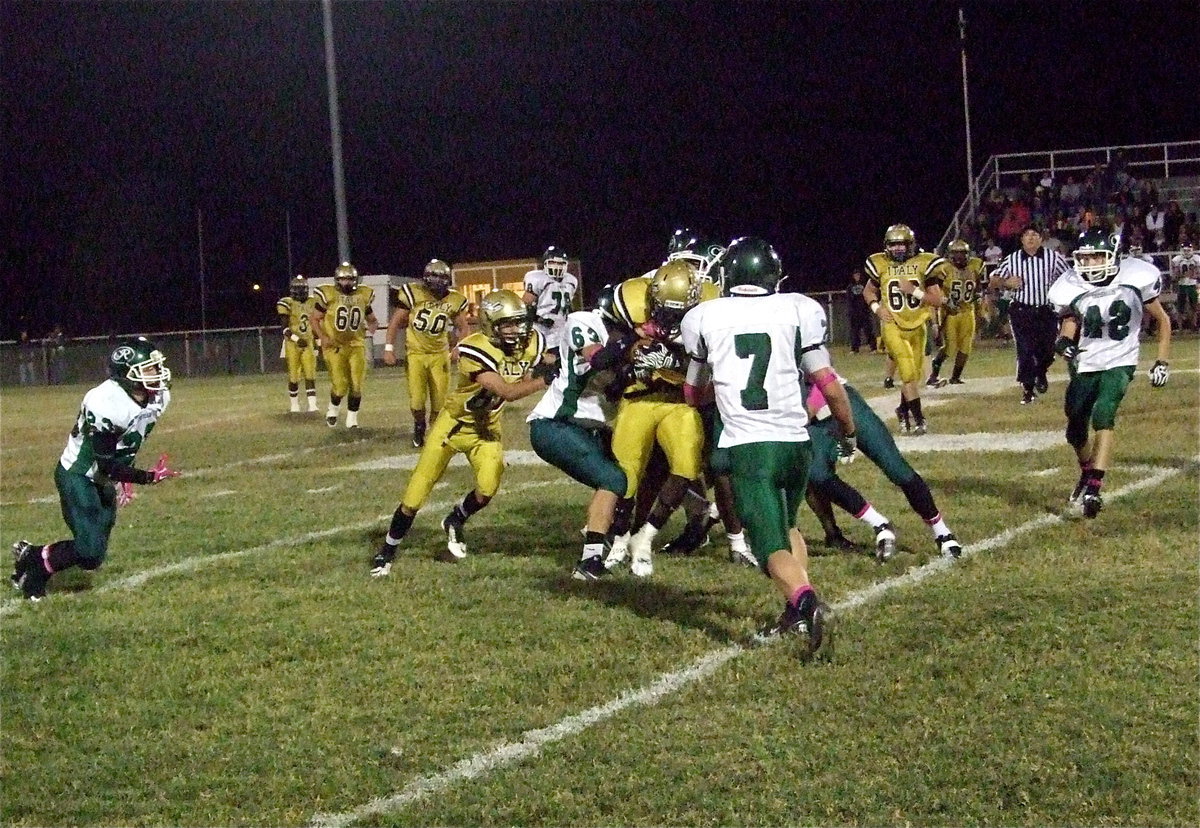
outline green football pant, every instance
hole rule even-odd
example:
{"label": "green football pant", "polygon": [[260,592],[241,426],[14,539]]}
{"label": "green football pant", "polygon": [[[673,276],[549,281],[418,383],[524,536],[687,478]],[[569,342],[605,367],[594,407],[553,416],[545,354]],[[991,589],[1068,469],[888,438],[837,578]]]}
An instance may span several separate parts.
{"label": "green football pant", "polygon": [[94,569],[100,566],[106,556],[110,534],[116,519],[116,491],[112,483],[97,483],[80,474],[72,473],[56,463],[54,477],[59,496],[62,515],[74,538],[75,551],[82,560],[80,565],[87,569]]}
{"label": "green football pant", "polygon": [[781,550],[790,550],[789,530],[794,527],[797,510],[804,499],[812,453],[810,441],[798,442],[760,442],[729,447],[729,454],[735,507],[745,529],[750,546],[763,571],[771,554]]}

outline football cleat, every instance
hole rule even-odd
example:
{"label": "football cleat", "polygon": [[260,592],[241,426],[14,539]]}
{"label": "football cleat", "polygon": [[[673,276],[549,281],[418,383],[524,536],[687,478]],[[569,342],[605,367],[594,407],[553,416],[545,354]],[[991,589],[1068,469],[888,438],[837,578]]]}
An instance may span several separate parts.
{"label": "football cleat", "polygon": [[607,570],[603,561],[599,556],[593,556],[579,561],[572,572],[572,576],[575,580],[588,581],[593,581],[599,579],[607,574]]}
{"label": "football cleat", "polygon": [[348,429],[357,429],[359,426],[357,417],[358,413],[357,411],[348,411],[346,416],[345,427]]}
{"label": "football cleat", "polygon": [[930,376],[925,383],[926,386],[933,389],[945,387],[950,382],[946,379],[938,378],[934,376]]}
{"label": "football cleat", "polygon": [[424,423],[415,423],[412,436],[412,446],[415,448],[423,448],[425,441],[426,427]]}
{"label": "football cleat", "polygon": [[839,531],[835,533],[825,535],[823,545],[837,550],[850,551],[855,549],[856,545]]}
{"label": "football cleat", "polygon": [[891,377],[885,377],[883,381],[883,389],[894,389],[895,385],[894,379]]}
{"label": "football cleat", "polygon": [[389,575],[392,563],[394,560],[397,548],[384,543],[372,559],[372,567],[369,574],[373,577],[385,577]]}
{"label": "football cleat", "polygon": [[1068,500],[1068,504],[1077,506],[1082,504],[1082,498],[1086,490],[1087,481],[1082,476],[1077,483],[1071,495]]}
{"label": "football cleat", "polygon": [[946,558],[955,559],[961,557],[963,549],[961,545],[953,534],[949,533],[938,537],[937,536],[936,540],[941,556]]}
{"label": "football cleat", "polygon": [[706,513],[688,521],[680,534],[662,547],[660,553],[670,555],[690,555],[709,543],[708,531],[716,521],[712,521]]}
{"label": "football cleat", "polygon": [[900,433],[908,434],[912,428],[909,413],[898,407],[894,410],[898,418]]}
{"label": "football cleat", "polygon": [[1036,397],[1035,393],[1032,389],[1024,391],[1020,403],[1022,405],[1027,405],[1036,402]]}
{"label": "football cleat", "polygon": [[42,600],[46,595],[46,585],[51,575],[45,571],[41,556],[41,548],[36,546],[25,540],[20,540],[13,544],[12,551],[14,558],[14,572],[11,579],[14,586],[22,591],[24,598],[34,602]]}
{"label": "football cleat", "polygon": [[759,564],[748,544],[743,539],[740,543],[731,542],[729,552],[729,559],[731,563],[738,564],[744,566],[758,568]]}
{"label": "football cleat", "polygon": [[955,377],[951,377],[948,384],[960,385],[964,384],[964,380],[960,378]]}
{"label": "football cleat", "polygon": [[648,577],[653,574],[654,569],[653,564],[651,543],[643,538],[640,533],[630,538],[629,549],[631,555],[630,572],[636,577]]}
{"label": "football cleat", "polygon": [[336,414],[332,415],[327,415],[325,419],[328,427],[333,428],[337,426],[338,418]]}
{"label": "football cleat", "polygon": [[440,556],[440,560],[447,562],[453,562],[467,557],[467,547],[465,538],[463,522],[457,519],[454,510],[443,519],[441,526],[447,537],[447,547],[444,553]]}
{"label": "football cleat", "polygon": [[925,419],[917,419],[912,429],[912,434],[916,436],[921,436],[927,434],[927,425]]}
{"label": "football cleat", "polygon": [[1044,375],[1040,375],[1036,381],[1034,387],[1035,392],[1039,394],[1046,394],[1048,391],[1048,378]]}
{"label": "football cleat", "polygon": [[880,563],[884,563],[892,558],[896,552],[896,536],[892,524],[888,523],[884,523],[875,530],[875,554],[876,560]]}
{"label": "football cleat", "polygon": [[831,655],[833,640],[833,614],[829,607],[823,603],[817,602],[808,618],[796,608],[788,603],[776,621],[763,628],[751,638],[751,645],[764,645],[783,635],[796,635],[803,639],[803,648],[799,656],[802,661],[809,661],[820,651],[824,650],[827,655]]}
{"label": "football cleat", "polygon": [[619,536],[613,538],[609,551],[604,561],[604,565],[606,569],[611,569],[624,563],[628,557],[631,534],[627,532]]}
{"label": "football cleat", "polygon": [[1099,492],[1085,492],[1081,499],[1084,517],[1090,519],[1097,517],[1103,506],[1103,500]]}

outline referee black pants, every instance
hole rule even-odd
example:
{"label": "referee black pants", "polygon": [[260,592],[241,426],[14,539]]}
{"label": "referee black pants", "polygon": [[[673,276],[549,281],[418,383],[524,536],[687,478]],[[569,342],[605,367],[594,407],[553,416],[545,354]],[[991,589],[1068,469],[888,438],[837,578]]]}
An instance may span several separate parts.
{"label": "referee black pants", "polygon": [[1054,349],[1058,328],[1057,316],[1049,305],[1033,306],[1023,303],[1013,302],[1010,307],[1011,327],[1017,353],[1017,379],[1027,391],[1031,391],[1039,378],[1044,378],[1054,358]]}

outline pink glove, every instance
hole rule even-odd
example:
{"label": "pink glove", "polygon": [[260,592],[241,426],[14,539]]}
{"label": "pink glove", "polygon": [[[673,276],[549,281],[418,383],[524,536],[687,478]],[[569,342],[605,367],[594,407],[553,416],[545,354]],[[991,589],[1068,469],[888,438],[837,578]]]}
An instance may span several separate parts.
{"label": "pink glove", "polygon": [[118,482],[116,486],[116,502],[119,507],[125,506],[132,502],[135,496],[134,486],[132,482]]}
{"label": "pink glove", "polygon": [[178,477],[181,473],[168,467],[168,456],[165,452],[160,457],[155,466],[150,470],[153,475],[153,480],[152,482],[156,484],[167,478]]}

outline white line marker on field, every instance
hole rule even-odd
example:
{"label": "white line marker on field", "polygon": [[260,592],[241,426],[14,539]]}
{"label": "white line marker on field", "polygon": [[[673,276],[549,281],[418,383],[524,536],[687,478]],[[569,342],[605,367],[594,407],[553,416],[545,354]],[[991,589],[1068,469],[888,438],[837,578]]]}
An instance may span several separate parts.
{"label": "white line marker on field", "polygon": [[[345,813],[315,813],[310,823],[311,828],[345,828],[361,820],[398,810],[442,791],[461,781],[471,781],[496,770],[539,754],[542,747],[575,735],[633,706],[650,706],[693,683],[708,677],[727,662],[749,651],[737,644],[709,652],[681,670],[662,674],[656,680],[640,689],[623,693],[611,701],[564,718],[549,727],[526,731],[516,742],[503,742],[463,760],[438,773],[415,778],[395,794],[378,798]],[[897,576],[850,593],[832,606],[835,612],[845,613],[870,603],[893,589],[913,585],[955,565],[954,561],[938,557]],[[964,557],[1004,546],[1020,536],[1065,520],[1059,515],[1047,514],[964,548]],[[1105,494],[1110,502],[1146,488],[1156,486],[1181,473],[1182,469],[1162,468],[1152,475]]]}

